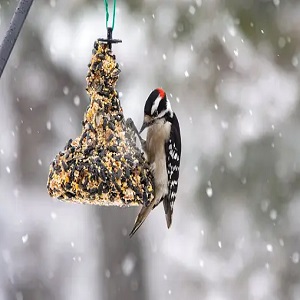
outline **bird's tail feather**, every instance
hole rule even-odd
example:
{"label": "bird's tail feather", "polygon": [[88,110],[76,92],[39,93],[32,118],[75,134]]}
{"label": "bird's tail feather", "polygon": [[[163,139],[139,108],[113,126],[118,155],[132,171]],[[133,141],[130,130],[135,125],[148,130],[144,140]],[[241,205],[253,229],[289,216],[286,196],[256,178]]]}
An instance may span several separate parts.
{"label": "bird's tail feather", "polygon": [[133,228],[129,235],[130,239],[134,234],[140,227],[144,222],[147,217],[153,208],[155,204],[155,203],[154,199],[150,204],[149,206],[145,207],[143,206],[140,211],[135,221],[134,227]]}
{"label": "bird's tail feather", "polygon": [[169,197],[165,197],[163,200],[164,209],[165,211],[165,215],[168,229],[169,227],[170,229],[170,227],[172,223],[172,218],[173,210],[170,204],[170,202],[168,198]]}

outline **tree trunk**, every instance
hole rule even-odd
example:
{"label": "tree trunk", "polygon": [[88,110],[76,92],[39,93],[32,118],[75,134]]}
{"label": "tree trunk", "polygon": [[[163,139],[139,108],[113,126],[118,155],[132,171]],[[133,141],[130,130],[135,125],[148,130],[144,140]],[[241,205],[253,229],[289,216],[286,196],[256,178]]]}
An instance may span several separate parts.
{"label": "tree trunk", "polygon": [[103,300],[118,300],[122,299],[139,300],[145,300],[147,294],[145,281],[144,280],[144,264],[142,260],[142,247],[141,242],[137,235],[130,239],[128,235],[129,231],[133,225],[137,210],[131,208],[125,209],[107,207],[101,207],[99,210],[99,216],[102,222],[103,234],[103,249],[104,253],[103,258],[103,267],[102,271],[103,285]]}

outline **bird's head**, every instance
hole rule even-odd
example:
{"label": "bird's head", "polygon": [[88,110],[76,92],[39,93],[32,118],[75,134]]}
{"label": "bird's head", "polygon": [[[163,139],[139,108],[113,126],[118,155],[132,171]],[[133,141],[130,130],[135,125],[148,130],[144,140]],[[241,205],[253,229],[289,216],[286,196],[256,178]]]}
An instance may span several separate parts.
{"label": "bird's head", "polygon": [[169,101],[164,90],[160,88],[156,88],[156,89],[152,91],[147,100],[145,104],[144,111],[144,121],[140,131],[140,133],[146,128],[152,125],[161,120],[167,120],[172,118],[173,116],[173,112]]}

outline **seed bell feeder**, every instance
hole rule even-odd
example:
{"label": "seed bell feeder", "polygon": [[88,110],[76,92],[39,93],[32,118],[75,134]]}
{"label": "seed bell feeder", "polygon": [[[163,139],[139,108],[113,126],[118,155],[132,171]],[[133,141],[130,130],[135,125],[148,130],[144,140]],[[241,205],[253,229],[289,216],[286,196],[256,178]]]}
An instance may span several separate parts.
{"label": "seed bell feeder", "polygon": [[119,66],[112,51],[112,44],[122,42],[112,38],[112,28],[107,26],[107,38],[97,40],[92,51],[92,57],[88,67],[86,90],[90,100],[82,122],[82,132],[77,138],[69,140],[64,149],[57,154],[50,166],[47,187],[50,196],[64,201],[109,206],[127,206],[147,205],[154,197],[153,178],[145,159],[144,155],[137,146],[133,122],[129,119],[125,121],[118,94],[115,88],[120,72]]}

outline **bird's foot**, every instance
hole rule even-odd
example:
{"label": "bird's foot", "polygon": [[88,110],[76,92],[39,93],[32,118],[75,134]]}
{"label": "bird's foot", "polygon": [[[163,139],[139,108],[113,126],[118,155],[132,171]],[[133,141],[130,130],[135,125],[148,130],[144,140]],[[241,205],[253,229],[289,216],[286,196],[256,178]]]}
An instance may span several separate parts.
{"label": "bird's foot", "polygon": [[146,142],[141,136],[138,131],[136,126],[131,118],[128,118],[125,123],[127,127],[133,131],[137,136],[138,137],[141,144],[141,146],[144,152],[146,152]]}

